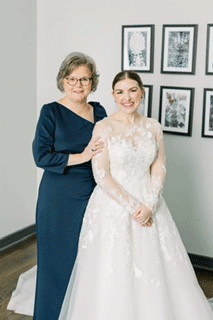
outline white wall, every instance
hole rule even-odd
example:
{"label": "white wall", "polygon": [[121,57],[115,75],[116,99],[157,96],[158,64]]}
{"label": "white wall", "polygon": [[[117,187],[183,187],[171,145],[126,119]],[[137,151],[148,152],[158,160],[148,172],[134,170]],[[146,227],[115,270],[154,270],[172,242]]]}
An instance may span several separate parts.
{"label": "white wall", "polygon": [[0,238],[10,234],[34,223],[36,191],[36,170],[32,160],[31,145],[33,136],[36,117],[36,18],[36,0],[0,0],[0,37],[1,41],[0,60],[0,94],[1,100],[0,123],[0,192]]}
{"label": "white wall", "polygon": [[[37,51],[38,57],[37,100],[38,111],[42,104],[59,98],[60,94],[56,88],[55,80],[59,66],[66,55],[72,51],[82,51],[92,56],[95,60],[101,75],[98,91],[90,97],[99,101],[106,107],[109,114],[115,111],[111,94],[111,83],[114,75],[121,70],[121,25],[142,24],[155,24],[155,57],[153,74],[140,74],[145,84],[150,84],[154,85],[153,98],[153,117],[158,119],[159,101],[159,91],[160,85],[195,87],[195,102],[192,137],[187,137],[171,135],[165,135],[166,150],[168,167],[168,176],[164,195],[188,252],[209,256],[213,257],[213,199],[212,195],[213,185],[213,172],[212,161],[213,139],[201,138],[201,126],[203,91],[204,86],[213,88],[213,76],[205,76],[205,56],[207,23],[213,23],[212,13],[213,9],[213,0],[205,0],[196,2],[192,0],[163,0],[159,1],[123,0],[108,0],[104,2],[99,0],[82,1],[60,0],[38,0],[37,31],[38,46]],[[196,75],[166,75],[160,73],[160,67],[162,28],[162,24],[198,24],[198,46]]]}

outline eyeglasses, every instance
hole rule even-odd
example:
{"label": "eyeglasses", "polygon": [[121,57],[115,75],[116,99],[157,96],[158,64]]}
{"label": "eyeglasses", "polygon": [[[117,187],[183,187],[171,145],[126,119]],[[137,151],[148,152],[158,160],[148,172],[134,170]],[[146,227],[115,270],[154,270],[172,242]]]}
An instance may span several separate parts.
{"label": "eyeglasses", "polygon": [[67,82],[70,86],[73,86],[77,84],[78,82],[78,81],[82,84],[80,85],[87,86],[89,84],[92,79],[93,78],[83,77],[79,79],[78,79],[74,77],[70,77],[72,78],[66,78]]}

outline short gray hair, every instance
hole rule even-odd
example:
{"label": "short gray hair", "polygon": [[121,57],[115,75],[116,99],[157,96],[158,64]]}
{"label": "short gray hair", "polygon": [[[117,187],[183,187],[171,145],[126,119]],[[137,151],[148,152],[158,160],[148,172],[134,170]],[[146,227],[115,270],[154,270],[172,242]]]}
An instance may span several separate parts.
{"label": "short gray hair", "polygon": [[65,78],[70,75],[71,72],[76,68],[82,65],[83,65],[87,66],[91,73],[92,82],[91,91],[96,91],[99,79],[99,74],[98,74],[95,62],[91,57],[83,53],[79,52],[72,52],[65,58],[61,65],[56,79],[57,81],[57,85],[58,89],[62,92],[64,92],[63,83],[64,78]]}

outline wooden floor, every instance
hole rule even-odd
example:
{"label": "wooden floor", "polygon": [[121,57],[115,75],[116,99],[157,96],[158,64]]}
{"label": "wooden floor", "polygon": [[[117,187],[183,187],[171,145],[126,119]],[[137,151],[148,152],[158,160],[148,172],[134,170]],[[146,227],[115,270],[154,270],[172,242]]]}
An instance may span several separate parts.
{"label": "wooden floor", "polygon": [[36,265],[36,243],[35,238],[32,238],[14,247],[13,250],[9,250],[0,256],[0,320],[31,320],[32,317],[16,314],[14,312],[5,310],[10,299],[11,294],[15,288],[20,274],[26,271],[35,265]]}
{"label": "wooden floor", "polygon": [[[6,308],[10,298],[11,294],[15,288],[17,283],[18,278],[21,273],[26,271],[35,265],[36,265],[36,242],[35,238],[31,238],[23,243],[18,245],[11,250],[9,250],[0,256],[0,320],[32,320],[32,317],[16,314],[10,311],[7,311]],[[213,272],[198,269],[195,270],[199,282],[201,287],[208,298],[213,297]]]}

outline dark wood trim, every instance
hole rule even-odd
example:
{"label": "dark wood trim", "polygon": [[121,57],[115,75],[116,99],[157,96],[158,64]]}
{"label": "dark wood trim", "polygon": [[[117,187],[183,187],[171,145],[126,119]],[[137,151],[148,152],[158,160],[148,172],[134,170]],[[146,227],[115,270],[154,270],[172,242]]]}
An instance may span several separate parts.
{"label": "dark wood trim", "polygon": [[25,241],[32,237],[35,237],[35,224],[34,224],[20,230],[0,239],[0,254],[13,247],[21,242]]}
{"label": "dark wood trim", "polygon": [[190,253],[188,253],[189,257],[194,268],[204,269],[206,270],[213,271],[213,258],[211,257],[204,256]]}

